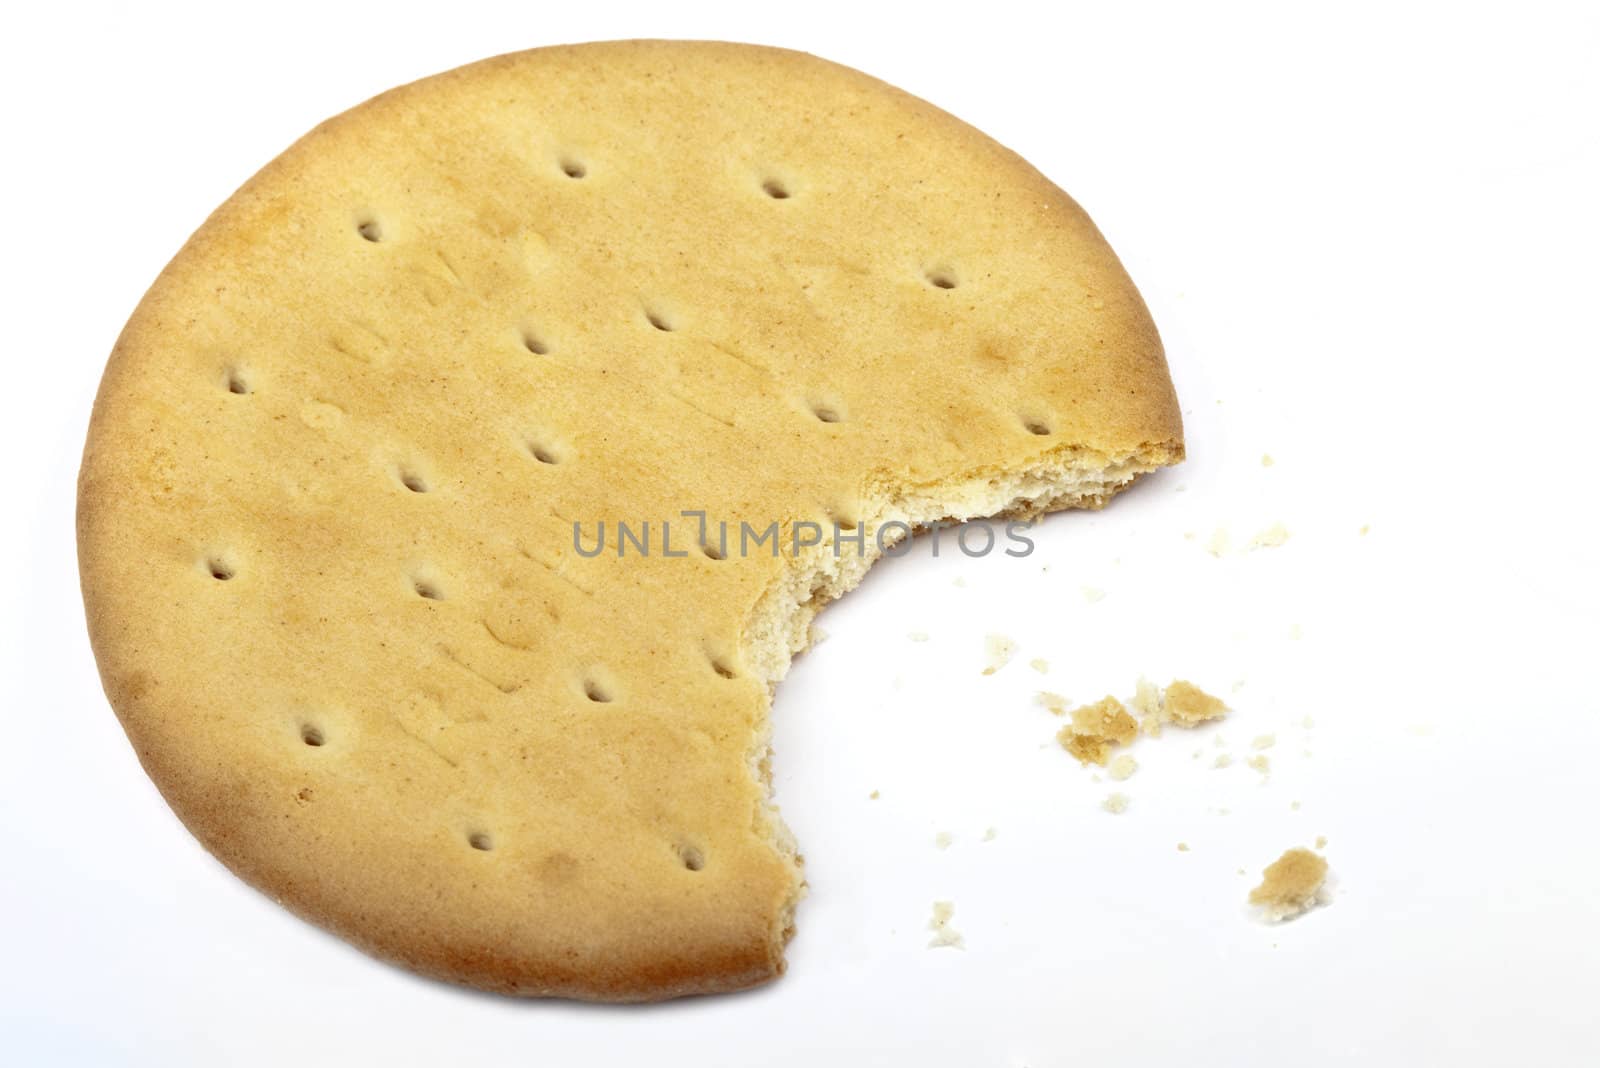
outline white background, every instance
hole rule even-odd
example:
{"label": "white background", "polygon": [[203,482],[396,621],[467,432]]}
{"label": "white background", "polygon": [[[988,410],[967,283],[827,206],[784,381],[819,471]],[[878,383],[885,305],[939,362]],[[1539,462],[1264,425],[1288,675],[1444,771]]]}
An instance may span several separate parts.
{"label": "white background", "polygon": [[[201,4],[184,10],[40,5],[7,16],[3,60],[4,490],[4,732],[0,739],[0,1062],[23,1064],[1072,1064],[1595,1063],[1600,918],[1594,769],[1600,768],[1594,430],[1600,247],[1600,26],[1594,5],[1229,7],[1096,4],[838,5],[766,1],[713,9],[683,4]],[[1190,462],[1134,489],[1105,512],[1047,520],[1032,558],[968,560],[923,542],[824,615],[831,639],[800,661],[777,699],[777,793],[806,851],[810,884],[784,979],[758,992],[634,1009],[504,1000],[417,980],[291,918],[225,872],[180,827],[141,772],[100,692],[82,623],[71,529],[77,457],[103,359],[145,286],[214,204],[313,123],[392,85],[504,50],[626,36],[713,37],[792,45],[862,68],[946,107],[1019,151],[1083,202],[1124,258],[1161,326],[1186,417]],[[1099,809],[1110,790],[1051,742],[1058,721],[1031,702],[1040,687],[1083,699],[1130,692],[1138,675],[1193,678],[1236,708],[1221,729],[1140,742],[1124,815]],[[1243,899],[1266,862],[1323,834],[1336,881],[1334,903],[1286,926],[1255,922]],[[926,949],[932,900],[952,899],[966,950]],[[986,633],[1017,639],[1019,658],[993,677],[980,675]],[[1270,778],[1243,767],[1253,736],[1275,733]],[[1293,533],[1281,548],[1237,551],[1279,520]],[[1206,553],[1220,527],[1236,552]]]}

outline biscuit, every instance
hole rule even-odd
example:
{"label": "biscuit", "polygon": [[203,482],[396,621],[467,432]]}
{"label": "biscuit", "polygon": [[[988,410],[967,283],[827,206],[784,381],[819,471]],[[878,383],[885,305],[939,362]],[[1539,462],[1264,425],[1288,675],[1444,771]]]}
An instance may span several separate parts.
{"label": "biscuit", "polygon": [[[940,520],[1092,507],[1183,453],[1181,423],[1157,333],[1134,285],[1083,210],[1022,159],[946,113],[867,76],[801,53],[735,44],[634,41],[542,49],[491,59],[393,90],[319,126],[258,173],[203,224],[154,283],[113,348],[93,412],[79,483],[78,534],[86,617],[105,690],[147,772],[194,835],[238,875],[305,918],[420,974],[513,994],[638,1001],[748,987],[778,976],[803,885],[799,857],[769,795],[769,698],[820,609],[909,531]],[[810,523],[863,529],[864,551],[809,544]],[[620,521],[653,552],[590,552]],[[783,552],[735,540],[776,523]]]}

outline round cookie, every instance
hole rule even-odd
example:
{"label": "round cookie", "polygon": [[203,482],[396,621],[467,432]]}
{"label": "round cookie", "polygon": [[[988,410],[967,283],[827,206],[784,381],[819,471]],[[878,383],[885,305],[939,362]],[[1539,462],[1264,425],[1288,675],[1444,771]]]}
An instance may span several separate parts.
{"label": "round cookie", "polygon": [[630,41],[535,50],[481,62],[388,92],[318,127],[265,168],[208,219],[156,281],[115,346],[95,405],[79,485],[79,543],[86,616],[106,692],[148,773],[195,836],[245,880],[364,949],[429,975],[508,993],[632,1001],[747,987],[778,975],[803,884],[798,855],[769,798],[767,718],[771,689],[806,642],[811,617],[910,528],[945,519],[1098,506],[1142,474],[1182,458],[1182,427],[1157,333],[1133,284],[1083,211],[1025,161],[949,115],[865,75],[800,53],[734,44]]}

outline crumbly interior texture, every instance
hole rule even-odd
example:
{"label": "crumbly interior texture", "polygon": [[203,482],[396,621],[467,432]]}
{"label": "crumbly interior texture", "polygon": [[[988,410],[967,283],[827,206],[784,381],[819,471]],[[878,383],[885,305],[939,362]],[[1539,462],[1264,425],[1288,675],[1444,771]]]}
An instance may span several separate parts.
{"label": "crumbly interior texture", "polygon": [[1275,922],[1293,918],[1326,901],[1325,881],[1328,873],[1328,861],[1307,848],[1296,847],[1286,851],[1275,861],[1264,869],[1262,882],[1250,891],[1249,903],[1262,909],[1265,916]]}
{"label": "crumbly interior texture", "polygon": [[[79,482],[79,548],[87,618],[105,689],[147,771],[194,834],[238,874],[301,915],[374,953],[428,975],[511,994],[642,1000],[747,987],[778,976],[803,885],[798,853],[770,798],[768,714],[772,689],[812,636],[812,617],[915,528],[939,521],[1094,507],[1183,453],[1181,423],[1158,337],[1139,294],[1086,214],[1025,161],[944,112],[862,74],[798,53],[735,44],[636,41],[546,49],[493,59],[394,90],[316,128],[218,208],[155,283],[116,344],[98,396]],[[862,526],[861,542],[808,544],[807,524]],[[652,551],[619,553],[621,522]]]}

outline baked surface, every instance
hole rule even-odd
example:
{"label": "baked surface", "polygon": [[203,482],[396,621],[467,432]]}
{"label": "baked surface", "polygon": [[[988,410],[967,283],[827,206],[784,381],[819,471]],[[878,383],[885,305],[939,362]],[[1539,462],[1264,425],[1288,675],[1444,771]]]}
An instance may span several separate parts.
{"label": "baked surface", "polygon": [[[106,691],[146,770],[189,829],[236,873],[309,920],[423,974],[517,994],[632,1000],[741,988],[779,975],[803,879],[766,784],[768,699],[818,606],[856,582],[872,555],[660,553],[659,521],[673,520],[674,552],[695,540],[685,509],[736,524],[910,521],[1097,506],[1142,473],[1182,458],[1181,424],[1158,337],[1136,289],[1084,212],[1026,162],[949,115],[865,75],[800,53],[732,44],[634,41],[552,48],[499,57],[395,89],[312,130],[216,210],[156,281],[115,345],[94,409],[79,485],[80,564],[90,633]],[[656,529],[655,553],[579,555],[572,535],[621,521]]]}

